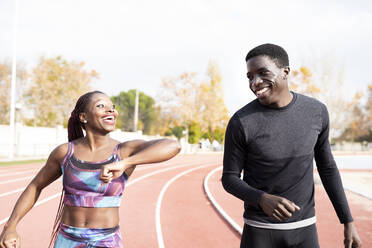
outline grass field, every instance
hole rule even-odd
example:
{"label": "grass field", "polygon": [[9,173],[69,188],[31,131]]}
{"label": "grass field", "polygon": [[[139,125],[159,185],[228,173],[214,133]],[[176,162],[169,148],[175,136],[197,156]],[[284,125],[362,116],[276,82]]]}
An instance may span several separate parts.
{"label": "grass field", "polygon": [[46,159],[36,159],[34,160],[28,160],[14,161],[10,161],[0,162],[0,167],[7,166],[17,165],[21,165],[37,163],[41,163],[46,161]]}

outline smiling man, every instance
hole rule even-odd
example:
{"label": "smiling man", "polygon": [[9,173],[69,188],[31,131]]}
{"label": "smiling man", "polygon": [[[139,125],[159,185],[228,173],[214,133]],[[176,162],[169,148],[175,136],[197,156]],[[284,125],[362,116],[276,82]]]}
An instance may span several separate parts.
{"label": "smiling man", "polygon": [[[251,50],[246,56],[247,74],[250,88],[257,98],[236,112],[230,120],[226,132],[222,182],[225,190],[244,201],[244,228],[240,247],[269,248],[291,247],[304,248],[312,248],[319,247],[315,223],[313,165],[314,157],[322,181],[340,221],[344,226],[344,241],[345,247],[361,247],[361,242],[354,226],[353,221],[337,167],[332,155],[328,139],[329,135],[329,119],[326,106],[315,99],[290,91],[288,85],[288,76],[290,71],[288,56],[285,50],[279,46],[271,44],[263,44]],[[239,176],[243,170],[243,179]]]}

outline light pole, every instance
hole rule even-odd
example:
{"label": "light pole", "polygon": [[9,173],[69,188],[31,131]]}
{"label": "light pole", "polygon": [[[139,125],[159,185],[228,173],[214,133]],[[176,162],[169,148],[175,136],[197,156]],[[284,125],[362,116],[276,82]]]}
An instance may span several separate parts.
{"label": "light pole", "polygon": [[10,122],[9,120],[10,125],[9,142],[10,147],[9,152],[9,158],[11,161],[14,157],[14,153],[15,133],[15,110],[16,84],[16,66],[17,58],[16,60],[17,50],[17,32],[18,10],[18,0],[14,0],[14,4],[15,12],[14,10],[13,31],[13,48],[12,69],[11,85],[10,104]]}

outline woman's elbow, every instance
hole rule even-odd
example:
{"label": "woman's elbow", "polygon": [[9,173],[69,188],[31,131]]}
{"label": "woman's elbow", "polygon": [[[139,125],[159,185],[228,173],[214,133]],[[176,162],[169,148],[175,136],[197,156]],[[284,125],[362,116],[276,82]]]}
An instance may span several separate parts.
{"label": "woman's elbow", "polygon": [[179,142],[176,140],[170,140],[170,145],[171,149],[174,154],[178,154],[181,150],[181,146]]}
{"label": "woman's elbow", "polygon": [[177,140],[167,139],[163,139],[159,141],[163,144],[162,145],[163,149],[165,149],[167,153],[172,154],[174,156],[179,153],[181,149],[181,145],[180,144]]}

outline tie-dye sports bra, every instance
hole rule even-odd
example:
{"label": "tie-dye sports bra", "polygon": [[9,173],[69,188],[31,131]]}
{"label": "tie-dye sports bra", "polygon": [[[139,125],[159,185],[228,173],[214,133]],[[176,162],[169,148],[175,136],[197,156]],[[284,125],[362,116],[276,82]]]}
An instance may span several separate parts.
{"label": "tie-dye sports bra", "polygon": [[118,144],[109,158],[103,161],[97,162],[87,162],[77,159],[74,155],[74,146],[73,142],[69,142],[68,147],[68,151],[61,165],[63,176],[63,186],[65,193],[63,201],[65,205],[71,206],[88,207],[94,207],[98,208],[103,207],[119,207],[120,205],[122,196],[128,176],[124,173],[119,178],[115,179],[110,183],[103,183],[99,178],[101,167],[106,164],[121,160],[118,150]]}

